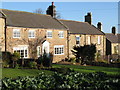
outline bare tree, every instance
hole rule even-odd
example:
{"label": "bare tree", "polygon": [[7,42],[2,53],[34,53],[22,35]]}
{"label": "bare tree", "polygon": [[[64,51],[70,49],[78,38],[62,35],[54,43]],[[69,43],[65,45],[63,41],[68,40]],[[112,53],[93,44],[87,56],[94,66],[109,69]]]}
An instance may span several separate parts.
{"label": "bare tree", "polygon": [[43,14],[45,12],[40,8],[39,8],[35,10],[34,9],[33,13]]}
{"label": "bare tree", "polygon": [[[21,43],[23,43],[28,45],[29,47],[28,46],[29,50],[29,53],[31,58],[35,59],[37,56],[37,46],[41,46],[43,41],[45,40],[45,36],[41,37],[37,37],[33,39],[25,38],[23,38],[19,40],[15,41],[14,44],[18,45],[16,44]],[[13,43],[11,40],[10,42],[9,40],[8,47],[12,47],[12,44],[10,43]]]}
{"label": "bare tree", "polygon": [[58,19],[61,19],[61,15],[57,10],[56,15],[57,20]]}

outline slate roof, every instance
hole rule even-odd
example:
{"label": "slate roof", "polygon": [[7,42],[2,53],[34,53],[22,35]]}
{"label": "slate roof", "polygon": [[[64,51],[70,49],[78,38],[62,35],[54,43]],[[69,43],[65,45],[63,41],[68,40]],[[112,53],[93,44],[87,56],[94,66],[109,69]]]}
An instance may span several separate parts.
{"label": "slate roof", "polygon": [[86,34],[90,35],[88,34],[93,35],[103,35],[105,34],[94,26],[89,24],[90,23],[84,22],[75,21],[69,20],[59,20],[68,27],[70,31],[70,33],[77,34]]}
{"label": "slate roof", "polygon": [[105,34],[107,39],[112,43],[120,43],[120,34],[115,34],[115,35],[111,33],[107,33]]}
{"label": "slate roof", "polygon": [[21,11],[16,11],[4,9],[2,9],[2,14],[3,12],[7,19],[7,26],[23,27],[32,28],[39,28],[54,29],[59,29],[66,30],[66,27],[63,25],[57,20],[53,18],[49,15],[39,14],[27,12]]}

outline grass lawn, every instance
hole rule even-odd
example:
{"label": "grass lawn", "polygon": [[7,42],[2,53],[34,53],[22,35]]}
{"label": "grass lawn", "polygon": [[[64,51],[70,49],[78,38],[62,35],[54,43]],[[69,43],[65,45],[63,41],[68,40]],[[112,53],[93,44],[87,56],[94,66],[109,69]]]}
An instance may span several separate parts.
{"label": "grass lawn", "polygon": [[120,68],[104,67],[96,66],[87,66],[73,65],[64,65],[54,64],[53,67],[65,67],[73,69],[76,71],[83,73],[97,72],[100,71],[100,72],[104,72],[110,75],[113,75],[120,74]]}
{"label": "grass lawn", "polygon": [[33,69],[15,69],[7,68],[3,68],[2,71],[2,78],[6,77],[10,77],[14,78],[18,76],[33,76],[37,75],[41,72],[44,72],[48,74],[51,74],[52,72],[47,70],[43,70]]}
{"label": "grass lawn", "polygon": [[[62,68],[66,67],[70,68],[76,71],[84,73],[96,72],[99,71],[104,72],[110,75],[115,75],[118,74],[116,75],[120,74],[119,71],[120,73],[120,68],[116,68],[106,67],[92,66],[86,66],[72,65],[63,65],[53,64],[54,69],[55,68],[64,67]],[[52,71],[45,70],[31,69],[15,69],[7,68],[3,68],[2,71],[2,78],[6,77],[10,77],[14,78],[18,76],[33,76],[37,75],[41,72],[45,72],[47,74],[52,74]]]}

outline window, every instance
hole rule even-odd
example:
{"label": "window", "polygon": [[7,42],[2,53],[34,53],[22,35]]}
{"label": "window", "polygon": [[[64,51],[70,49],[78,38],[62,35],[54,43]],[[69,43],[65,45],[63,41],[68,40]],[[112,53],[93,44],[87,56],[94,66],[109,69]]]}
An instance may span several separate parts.
{"label": "window", "polygon": [[27,58],[28,56],[28,47],[24,46],[19,46],[21,47],[15,47],[13,48],[14,52],[16,52],[20,53],[20,57],[23,58]]}
{"label": "window", "polygon": [[91,44],[91,38],[92,37],[88,36],[88,44]]}
{"label": "window", "polygon": [[28,35],[29,38],[35,38],[35,31],[33,30],[29,30]]}
{"label": "window", "polygon": [[64,38],[64,32],[63,31],[59,31],[59,38]]}
{"label": "window", "polygon": [[13,29],[13,38],[20,38],[20,29]]}
{"label": "window", "polygon": [[47,31],[47,38],[52,38],[52,31]]}
{"label": "window", "polygon": [[55,45],[54,48],[54,52],[55,50],[54,54],[57,55],[63,55],[64,53],[64,45]]}
{"label": "window", "polygon": [[98,44],[102,43],[101,42],[101,38],[102,37],[98,36]]}
{"label": "window", "polygon": [[39,58],[41,54],[41,50],[40,46],[37,46],[37,55]]}
{"label": "window", "polygon": [[76,36],[76,44],[80,44],[80,36]]}

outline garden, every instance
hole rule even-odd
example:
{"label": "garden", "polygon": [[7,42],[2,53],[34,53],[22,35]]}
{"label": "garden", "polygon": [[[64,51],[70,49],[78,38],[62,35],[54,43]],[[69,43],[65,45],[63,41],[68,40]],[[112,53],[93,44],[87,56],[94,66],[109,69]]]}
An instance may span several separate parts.
{"label": "garden", "polygon": [[[2,88],[3,90],[10,89],[16,90],[17,89],[25,90],[44,89],[70,89],[89,90],[119,90],[120,82],[120,73],[119,63],[101,63],[95,62],[95,56],[96,50],[95,45],[88,45],[84,46],[74,47],[74,49],[73,53],[75,56],[75,58],[70,58],[58,63],[52,64],[52,55],[51,53],[49,58],[46,54],[41,55],[38,59],[32,59],[26,60],[22,58],[20,60],[20,56],[19,53],[16,52],[12,54],[8,52],[8,53],[3,54],[4,62],[3,60],[2,77]],[[93,63],[94,61],[94,65],[89,64],[91,63],[93,64]]]}

